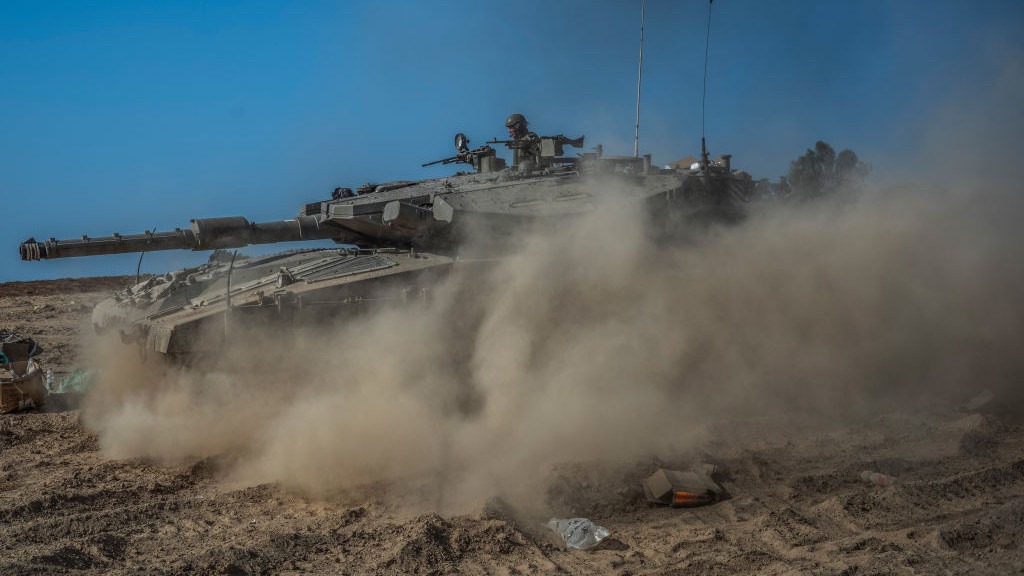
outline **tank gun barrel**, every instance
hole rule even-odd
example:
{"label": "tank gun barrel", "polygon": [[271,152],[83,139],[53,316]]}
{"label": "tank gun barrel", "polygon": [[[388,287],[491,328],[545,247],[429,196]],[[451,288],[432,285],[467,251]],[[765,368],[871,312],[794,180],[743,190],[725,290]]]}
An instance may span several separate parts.
{"label": "tank gun barrel", "polygon": [[52,238],[41,243],[32,238],[20,244],[19,251],[22,260],[33,260],[167,250],[207,250],[244,247],[248,245],[307,240],[331,239],[341,235],[341,231],[335,227],[321,223],[315,216],[300,216],[292,220],[252,223],[242,217],[193,219],[188,229],[177,229],[167,232],[147,232],[139,234],[105,236],[92,238],[85,236],[74,239],[59,240]]}

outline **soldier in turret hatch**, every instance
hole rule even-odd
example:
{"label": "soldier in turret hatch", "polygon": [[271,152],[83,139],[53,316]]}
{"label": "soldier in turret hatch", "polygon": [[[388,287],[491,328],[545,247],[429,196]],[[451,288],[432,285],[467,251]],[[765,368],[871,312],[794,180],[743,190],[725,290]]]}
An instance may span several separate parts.
{"label": "soldier in turret hatch", "polygon": [[522,114],[514,113],[507,118],[506,123],[510,136],[515,142],[513,149],[513,164],[521,170],[527,170],[539,166],[540,148],[540,139],[535,133],[527,131],[528,122]]}

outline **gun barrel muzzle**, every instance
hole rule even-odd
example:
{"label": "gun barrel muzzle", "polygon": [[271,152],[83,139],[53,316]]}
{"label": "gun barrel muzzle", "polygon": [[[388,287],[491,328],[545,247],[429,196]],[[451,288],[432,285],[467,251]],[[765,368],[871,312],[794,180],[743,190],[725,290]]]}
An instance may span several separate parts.
{"label": "gun barrel muzzle", "polygon": [[242,217],[213,218],[192,220],[189,229],[184,230],[179,228],[166,232],[147,232],[139,234],[103,236],[91,238],[84,235],[80,238],[59,240],[53,238],[39,243],[33,237],[20,244],[19,253],[22,260],[33,260],[167,250],[206,250],[243,247],[250,244],[258,244],[305,240],[331,239],[341,232],[334,227],[321,224],[317,218],[309,216],[301,216],[292,220],[257,223],[251,223]]}
{"label": "gun barrel muzzle", "polygon": [[82,238],[59,240],[53,238],[39,243],[32,238],[20,244],[19,251],[22,260],[36,260],[58,258],[113,254],[136,252],[193,248],[195,241],[193,233],[189,230],[176,229],[170,232],[150,232],[122,236],[116,233],[111,236],[107,236],[91,238],[83,235]]}

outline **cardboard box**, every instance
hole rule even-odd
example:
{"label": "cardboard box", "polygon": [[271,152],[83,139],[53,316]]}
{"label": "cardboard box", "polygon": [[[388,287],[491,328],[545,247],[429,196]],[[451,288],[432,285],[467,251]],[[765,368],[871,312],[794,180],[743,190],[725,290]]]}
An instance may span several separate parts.
{"label": "cardboard box", "polygon": [[0,413],[6,413],[44,406],[47,394],[44,373],[39,364],[33,360],[25,360],[0,366]]}
{"label": "cardboard box", "polygon": [[645,494],[649,502],[674,507],[689,507],[700,506],[717,502],[725,496],[725,491],[710,477],[714,466],[707,465],[686,471],[680,471],[664,469],[659,469],[643,482],[643,486]]}

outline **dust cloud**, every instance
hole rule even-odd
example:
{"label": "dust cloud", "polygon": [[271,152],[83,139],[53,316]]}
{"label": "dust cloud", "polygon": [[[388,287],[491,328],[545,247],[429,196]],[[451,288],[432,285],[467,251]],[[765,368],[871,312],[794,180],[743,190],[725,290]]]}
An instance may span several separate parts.
{"label": "dust cloud", "polygon": [[903,191],[869,193],[854,203],[756,207],[746,223],[712,232],[684,246],[657,247],[647,239],[643,214],[620,204],[532,236],[516,254],[481,272],[457,274],[424,306],[382,309],[321,331],[248,335],[237,349],[228,352],[231,370],[201,373],[142,363],[119,347],[99,347],[104,377],[88,399],[85,417],[99,432],[103,448],[115,457],[143,456],[168,461],[233,451],[239,455],[232,477],[243,483],[277,481],[317,495],[374,481],[408,477],[431,478],[446,487],[440,506],[459,508],[498,493],[529,499],[540,487],[545,469],[553,463],[671,453],[689,447],[710,421],[793,410],[845,419],[911,405],[926,407],[961,401],[986,388],[1007,393],[1022,377],[1024,270],[1015,254],[1024,239],[1016,227],[1004,230],[1007,196]]}
{"label": "dust cloud", "polygon": [[672,454],[700,443],[706,425],[722,419],[792,412],[839,419],[859,418],[897,409],[948,408],[986,389],[1011,399],[1024,376],[1024,266],[1019,179],[992,177],[880,186],[853,201],[754,205],[744,223],[711,230],[679,246],[654,245],[639,207],[609,202],[588,215],[528,234],[519,250],[493,265],[459,271],[424,304],[386,308],[320,329],[241,336],[215,372],[187,371],[141,362],[118,345],[98,346],[96,362],[104,376],[88,397],[84,415],[112,457],[146,457],[168,462],[229,452],[236,456],[230,478],[241,483],[277,482],[313,494],[328,494],[373,482],[417,478],[438,489],[428,506],[448,511],[464,509],[496,494],[527,502],[541,491],[545,472],[554,463]]}

